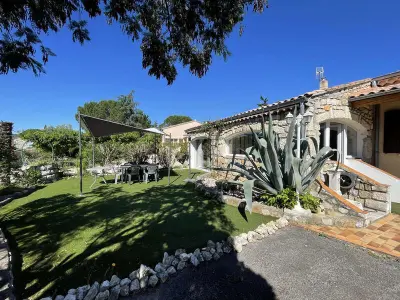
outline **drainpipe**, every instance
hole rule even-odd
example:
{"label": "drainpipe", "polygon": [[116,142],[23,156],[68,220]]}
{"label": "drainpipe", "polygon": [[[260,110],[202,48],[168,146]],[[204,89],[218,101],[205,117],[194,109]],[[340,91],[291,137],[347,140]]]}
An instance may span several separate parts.
{"label": "drainpipe", "polygon": [[375,132],[374,159],[375,160],[374,162],[375,166],[379,168],[379,146],[380,142],[379,138],[380,124],[380,104],[376,104],[378,105],[374,105],[374,124]]}

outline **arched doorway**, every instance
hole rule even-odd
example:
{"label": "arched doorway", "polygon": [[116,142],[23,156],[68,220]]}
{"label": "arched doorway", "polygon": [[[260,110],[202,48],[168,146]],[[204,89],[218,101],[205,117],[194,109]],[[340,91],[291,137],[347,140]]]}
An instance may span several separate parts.
{"label": "arched doorway", "polygon": [[331,119],[321,123],[320,124],[319,149],[327,145],[338,152],[330,159],[337,160],[345,164],[348,159],[357,158],[362,158],[363,154],[363,139],[366,137],[367,131],[362,125],[352,120],[338,119]]}

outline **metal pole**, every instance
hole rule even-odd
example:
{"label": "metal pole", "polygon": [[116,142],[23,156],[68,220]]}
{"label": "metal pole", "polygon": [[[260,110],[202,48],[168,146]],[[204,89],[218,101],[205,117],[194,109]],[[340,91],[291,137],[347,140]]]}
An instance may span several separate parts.
{"label": "metal pole", "polygon": [[95,139],[93,136],[92,141],[92,166],[94,169],[95,165]]}
{"label": "metal pole", "polygon": [[80,175],[80,196],[84,195],[83,194],[83,188],[82,163],[82,139],[81,134],[82,136],[81,130],[82,132],[81,123],[81,116],[79,112],[79,157],[80,167],[79,165],[80,171],[79,169]]}
{"label": "metal pole", "polygon": [[189,166],[189,178],[191,175],[191,139],[192,138],[188,137],[188,143],[189,151],[188,149],[189,156],[188,160]]}
{"label": "metal pole", "polygon": [[172,136],[170,132],[169,137],[170,142],[169,145],[169,151],[168,158],[169,156],[168,169],[168,185],[170,185],[170,177],[171,161],[171,150]]}

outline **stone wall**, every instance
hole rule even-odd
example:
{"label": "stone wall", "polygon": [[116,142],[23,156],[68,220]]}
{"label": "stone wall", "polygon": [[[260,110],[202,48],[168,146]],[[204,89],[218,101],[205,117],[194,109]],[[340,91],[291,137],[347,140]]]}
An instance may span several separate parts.
{"label": "stone wall", "polygon": [[361,203],[363,207],[387,213],[390,212],[390,199],[388,191],[388,186],[384,185],[379,185],[370,182],[362,178],[357,178],[357,182],[355,186],[351,189],[342,195],[348,199],[357,201]]}
{"label": "stone wall", "polygon": [[9,250],[8,244],[3,232],[0,229],[0,299],[9,300],[15,300],[13,281],[11,252]]}
{"label": "stone wall", "polygon": [[42,181],[46,183],[54,182],[55,181],[59,179],[59,170],[57,165],[44,165],[35,167],[35,168],[40,171],[42,177]]}

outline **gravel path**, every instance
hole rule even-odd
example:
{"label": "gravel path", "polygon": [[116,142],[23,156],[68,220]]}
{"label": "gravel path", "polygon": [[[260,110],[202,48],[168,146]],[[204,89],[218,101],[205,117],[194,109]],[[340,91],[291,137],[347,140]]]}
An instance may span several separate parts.
{"label": "gravel path", "polygon": [[320,236],[314,233],[295,227],[287,227],[261,241],[247,245],[239,255],[234,254],[226,255],[217,262],[203,264],[197,269],[187,269],[158,288],[143,295],[136,296],[131,299],[149,300],[164,299],[303,299],[352,299],[389,299],[400,299],[400,262],[394,259],[377,256],[361,248],[336,240]]}

